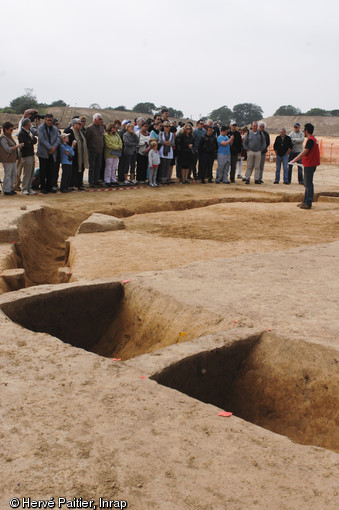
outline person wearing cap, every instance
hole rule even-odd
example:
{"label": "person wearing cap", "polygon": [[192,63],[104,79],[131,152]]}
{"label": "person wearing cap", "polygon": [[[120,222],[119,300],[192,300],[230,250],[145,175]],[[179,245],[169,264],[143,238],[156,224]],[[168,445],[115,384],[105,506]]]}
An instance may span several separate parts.
{"label": "person wearing cap", "polygon": [[314,127],[310,122],[304,125],[304,133],[307,139],[307,141],[304,150],[291,161],[291,165],[302,158],[302,163],[304,167],[304,178],[305,194],[303,202],[296,206],[302,209],[311,209],[314,196],[314,191],[313,178],[317,167],[320,163],[320,153],[318,141],[316,139],[313,135]]}
{"label": "person wearing cap", "polygon": [[76,140],[74,139],[71,146],[68,144],[70,136],[69,133],[65,133],[60,134],[62,142],[60,148],[60,153],[62,169],[62,174],[60,186],[60,190],[62,193],[66,193],[70,191],[70,187],[72,175],[72,161],[75,154],[74,149],[76,145]]}
{"label": "person wearing cap", "polygon": [[118,181],[123,183],[125,180],[125,175],[127,160],[126,156],[124,152],[124,144],[123,135],[127,132],[127,128],[131,121],[127,119],[124,119],[121,124],[121,129],[119,129],[118,134],[122,142],[122,151],[121,155],[119,159],[118,172]]}
{"label": "person wearing cap", "polygon": [[[303,145],[305,137],[303,133],[300,129],[300,123],[296,122],[294,125],[294,129],[289,135],[292,141],[292,149],[289,155],[289,163],[303,150]],[[302,162],[300,158],[297,162],[298,172],[298,180],[299,184],[303,185],[303,173]],[[292,172],[293,164],[288,164],[288,180],[291,184],[292,176]]]}
{"label": "person wearing cap", "polygon": [[[230,126],[229,138],[233,136],[233,141],[230,145],[231,159],[230,180],[231,184],[235,182],[235,174],[239,156],[242,150],[242,138],[237,128],[237,122],[233,121]],[[237,178],[241,178],[241,170],[240,173],[240,177]]]}
{"label": "person wearing cap", "polygon": [[262,151],[261,152],[261,158],[260,165],[259,180],[260,184],[264,183],[263,178],[263,173],[266,160],[266,156],[268,148],[270,144],[270,137],[268,133],[265,129],[265,124],[262,120],[258,123],[259,131],[260,132],[264,135],[266,143],[266,148]]}
{"label": "person wearing cap", "polygon": [[29,118],[25,118],[22,122],[22,127],[19,133],[18,137],[19,143],[23,143],[21,150],[21,155],[23,163],[22,194],[25,195],[35,195],[35,193],[32,189],[32,183],[34,172],[35,167],[34,146],[37,142],[37,138],[32,134],[31,127],[31,121]]}
{"label": "person wearing cap", "polygon": [[81,131],[83,135],[85,135],[86,129],[86,124],[87,120],[85,116],[81,116],[80,119],[82,124]]}

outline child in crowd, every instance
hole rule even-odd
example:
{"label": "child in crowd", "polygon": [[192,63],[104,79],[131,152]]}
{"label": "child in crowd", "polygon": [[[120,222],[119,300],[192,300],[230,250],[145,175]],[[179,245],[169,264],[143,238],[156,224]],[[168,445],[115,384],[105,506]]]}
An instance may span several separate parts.
{"label": "child in crowd", "polygon": [[69,139],[69,135],[66,133],[62,133],[61,136],[62,143],[60,149],[62,169],[62,175],[61,179],[60,190],[62,193],[66,193],[70,191],[70,187],[72,174],[72,159],[74,156],[74,148],[76,144],[75,139],[72,143],[72,147],[68,145]]}
{"label": "child in crowd", "polygon": [[157,141],[153,140],[150,144],[151,149],[148,154],[149,172],[149,186],[154,187],[159,187],[156,183],[157,174],[158,168],[160,164],[160,157],[159,153],[157,149]]}

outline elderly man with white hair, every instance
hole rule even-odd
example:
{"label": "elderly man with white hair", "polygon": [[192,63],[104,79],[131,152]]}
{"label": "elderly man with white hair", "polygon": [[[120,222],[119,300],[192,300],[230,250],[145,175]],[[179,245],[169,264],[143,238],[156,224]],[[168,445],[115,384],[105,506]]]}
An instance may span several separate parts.
{"label": "elderly man with white hair", "polygon": [[140,131],[142,127],[142,126],[145,122],[145,121],[144,117],[138,117],[136,120],[136,125],[134,127],[134,132],[136,133]]}
{"label": "elderly man with white hair", "polygon": [[102,115],[98,113],[93,115],[93,124],[86,129],[85,136],[87,143],[88,150],[89,156],[89,183],[90,187],[97,187],[99,184],[100,172],[103,160],[104,142],[104,133],[103,120]]}

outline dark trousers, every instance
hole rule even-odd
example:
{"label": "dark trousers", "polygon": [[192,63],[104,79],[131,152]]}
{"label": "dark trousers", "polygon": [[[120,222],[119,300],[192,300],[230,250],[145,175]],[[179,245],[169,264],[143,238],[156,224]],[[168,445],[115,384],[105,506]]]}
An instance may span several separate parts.
{"label": "dark trousers", "polygon": [[304,180],[305,192],[304,203],[310,206],[312,206],[312,204],[314,196],[314,189],[313,180],[314,174],[316,170],[316,167],[304,167]]}
{"label": "dark trousers", "polygon": [[137,169],[136,176],[137,174],[136,180],[139,181],[146,181],[147,175],[148,160],[148,156],[145,156],[138,153],[137,156]]}
{"label": "dark trousers", "polygon": [[233,155],[231,152],[231,164],[230,177],[230,181],[233,182],[235,181],[235,176],[236,168],[238,160],[238,153],[234,153]]}
{"label": "dark trousers", "polygon": [[104,177],[106,164],[104,156],[104,152],[102,155],[102,156],[100,172],[100,176],[99,176],[101,181],[104,181]]}
{"label": "dark trousers", "polygon": [[199,179],[204,180],[205,178],[212,179],[212,171],[214,159],[214,154],[204,153],[206,152],[201,152],[199,155],[199,169],[198,173]]}
{"label": "dark trousers", "polygon": [[[299,184],[303,184],[303,173],[302,166],[298,166],[298,180]],[[292,171],[293,165],[288,165],[288,182],[291,183],[292,177]],[[291,152],[289,155],[289,161],[290,161],[296,157],[299,153],[295,152]],[[300,165],[302,164],[302,159],[300,159],[296,162]]]}
{"label": "dark trousers", "polygon": [[177,156],[176,161],[176,177],[180,180],[182,179],[181,166],[180,161],[179,163],[179,159]]}
{"label": "dark trousers", "polygon": [[54,171],[55,167],[55,163],[54,159],[52,155],[48,155],[50,156],[47,158],[39,158],[40,170],[40,186],[41,190],[51,190],[53,186]]}
{"label": "dark trousers", "polygon": [[98,184],[102,165],[102,153],[89,152],[89,184],[93,185],[94,184]]}
{"label": "dark trousers", "polygon": [[62,174],[60,188],[62,190],[66,190],[70,187],[71,183],[72,175],[72,164],[62,164]]}
{"label": "dark trousers", "polygon": [[192,177],[191,174],[192,173],[193,173],[193,178],[196,179],[198,178],[197,173],[196,167],[198,163],[199,153],[197,150],[194,150],[193,153],[193,157],[192,166],[190,166],[189,177],[190,178]]}
{"label": "dark trousers", "polygon": [[125,175],[126,173],[127,175],[130,170],[130,174],[135,174],[136,155],[136,153],[135,153],[131,155],[126,155],[124,171]]}
{"label": "dark trousers", "polygon": [[119,158],[118,171],[118,180],[119,182],[123,182],[124,181],[124,177],[126,162],[126,156],[122,153],[121,157]]}

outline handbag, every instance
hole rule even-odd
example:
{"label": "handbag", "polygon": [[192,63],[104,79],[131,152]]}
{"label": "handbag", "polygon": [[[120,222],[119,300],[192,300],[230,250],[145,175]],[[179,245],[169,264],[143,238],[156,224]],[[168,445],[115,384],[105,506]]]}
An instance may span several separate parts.
{"label": "handbag", "polygon": [[113,156],[117,157],[121,157],[122,151],[123,150],[118,150],[110,149],[110,155]]}
{"label": "handbag", "polygon": [[152,147],[148,146],[142,151],[142,154],[146,156],[149,152],[150,152],[151,148]]}

